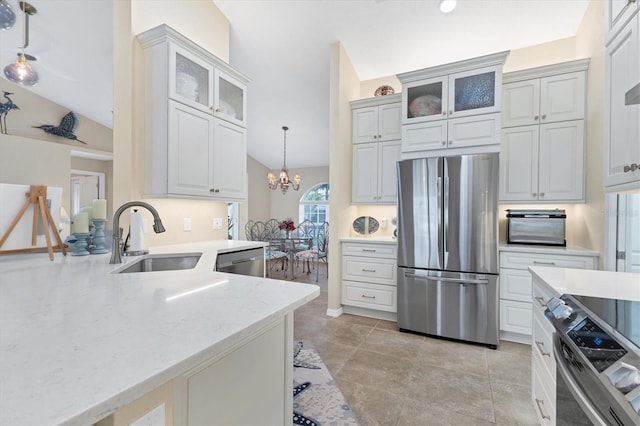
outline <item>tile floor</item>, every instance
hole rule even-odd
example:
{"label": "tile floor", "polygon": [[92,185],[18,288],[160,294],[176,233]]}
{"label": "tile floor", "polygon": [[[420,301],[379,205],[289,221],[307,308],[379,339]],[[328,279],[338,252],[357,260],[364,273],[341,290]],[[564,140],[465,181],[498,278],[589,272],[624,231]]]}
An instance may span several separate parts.
{"label": "tile floor", "polygon": [[[322,295],[294,312],[294,338],[312,341],[362,425],[533,425],[538,424],[530,398],[531,378],[530,368],[531,358],[530,346],[503,341],[495,351],[484,347],[398,332],[394,322],[345,314],[337,318],[326,317],[327,301],[327,283],[325,266],[321,264],[319,285]],[[309,277],[298,269],[296,281],[315,283],[315,270]],[[272,278],[282,278],[281,272],[272,271]]]}

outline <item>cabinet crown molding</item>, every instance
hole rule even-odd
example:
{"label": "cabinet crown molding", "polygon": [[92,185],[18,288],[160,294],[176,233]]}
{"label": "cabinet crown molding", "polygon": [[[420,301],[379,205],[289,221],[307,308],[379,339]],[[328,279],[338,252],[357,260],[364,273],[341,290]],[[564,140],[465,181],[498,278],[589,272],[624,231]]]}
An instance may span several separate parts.
{"label": "cabinet crown molding", "polygon": [[165,24],[160,25],[141,33],[136,36],[142,48],[145,49],[155,45],[167,42],[171,42],[200,56],[204,61],[212,63],[216,67],[246,85],[252,80],[250,78],[233,68],[229,64],[180,33],[171,27]]}
{"label": "cabinet crown molding", "polygon": [[587,71],[589,67],[590,58],[585,58],[577,60],[531,68],[505,73],[503,74],[502,78],[503,84],[539,78],[549,77],[550,76],[582,71]]}
{"label": "cabinet crown molding", "polygon": [[503,65],[510,51],[505,51],[446,64],[398,74],[396,75],[402,84],[450,74],[454,72],[463,72],[469,70],[496,65]]}
{"label": "cabinet crown molding", "polygon": [[395,94],[375,97],[357,100],[351,101],[350,104],[352,109],[362,108],[374,106],[384,105],[394,103],[401,103],[401,93],[397,93]]}

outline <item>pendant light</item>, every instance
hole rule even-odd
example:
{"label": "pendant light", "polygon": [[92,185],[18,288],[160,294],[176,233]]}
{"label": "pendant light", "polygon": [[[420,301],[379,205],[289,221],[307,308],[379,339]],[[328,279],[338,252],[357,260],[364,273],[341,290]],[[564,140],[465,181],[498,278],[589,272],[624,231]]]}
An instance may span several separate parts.
{"label": "pendant light", "polygon": [[0,0],[0,30],[6,30],[12,28],[15,23],[16,19],[15,13],[13,11],[10,4],[9,4],[4,0]]}
{"label": "pendant light", "polygon": [[296,173],[292,181],[289,176],[288,171],[286,164],[286,132],[288,129],[287,125],[282,127],[284,134],[284,162],[278,178],[270,171],[267,176],[268,180],[268,186],[270,190],[275,190],[279,185],[281,189],[283,194],[283,196],[290,187],[297,191],[299,189],[301,181],[301,176]]}
{"label": "pendant light", "polygon": [[26,60],[35,60],[34,56],[25,55],[24,51],[29,42],[29,16],[34,14],[38,11],[33,6],[23,1],[19,3],[24,14],[24,22],[23,45],[16,61],[8,65],[4,69],[4,75],[11,81],[26,86],[33,86],[37,84],[39,80],[39,77],[37,73]]}

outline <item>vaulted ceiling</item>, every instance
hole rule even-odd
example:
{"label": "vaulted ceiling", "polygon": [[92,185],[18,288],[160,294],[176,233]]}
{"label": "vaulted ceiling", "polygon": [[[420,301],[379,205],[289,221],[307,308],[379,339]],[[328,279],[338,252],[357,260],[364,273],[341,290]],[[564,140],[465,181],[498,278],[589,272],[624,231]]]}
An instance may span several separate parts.
{"label": "vaulted ceiling", "polygon": [[[447,16],[438,11],[438,0],[212,0],[229,20],[231,31],[230,64],[250,77],[248,149],[250,155],[274,170],[282,165],[282,126],[287,124],[287,162],[290,169],[328,165],[329,127],[329,49],[333,43],[341,41],[360,79],[366,80],[501,51],[521,48],[575,35],[590,0],[458,0],[457,8]],[[112,0],[30,0],[39,12],[30,18],[30,43],[26,51],[39,59],[34,65],[40,74],[40,83],[31,90],[106,126],[112,126]],[[6,0],[18,14],[18,21],[12,29],[0,32],[0,62],[3,66],[13,60],[22,43],[22,14],[17,0]]]}

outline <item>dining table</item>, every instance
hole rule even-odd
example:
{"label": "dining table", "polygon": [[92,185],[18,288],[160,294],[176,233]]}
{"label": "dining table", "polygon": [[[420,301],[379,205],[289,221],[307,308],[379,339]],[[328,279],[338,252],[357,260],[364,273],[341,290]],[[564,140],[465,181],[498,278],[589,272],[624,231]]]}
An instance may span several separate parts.
{"label": "dining table", "polygon": [[[313,238],[309,236],[300,236],[299,234],[291,232],[291,233],[280,236],[272,237],[269,241],[270,245],[282,247],[288,256],[289,262],[291,269],[291,280],[295,280],[295,271],[294,267],[295,255],[296,252],[309,249],[313,244]],[[287,278],[287,272],[285,269],[285,278]],[[297,248],[304,245],[304,248]]]}

